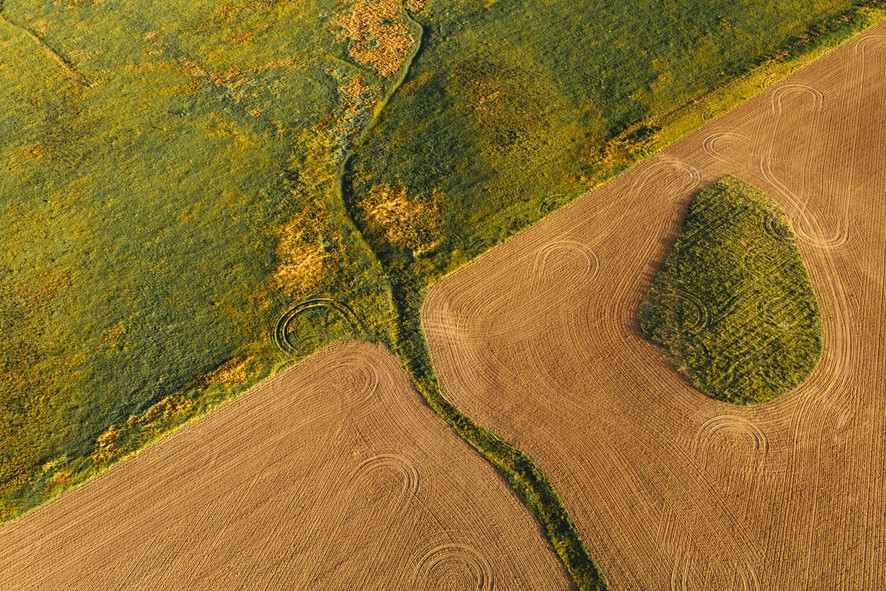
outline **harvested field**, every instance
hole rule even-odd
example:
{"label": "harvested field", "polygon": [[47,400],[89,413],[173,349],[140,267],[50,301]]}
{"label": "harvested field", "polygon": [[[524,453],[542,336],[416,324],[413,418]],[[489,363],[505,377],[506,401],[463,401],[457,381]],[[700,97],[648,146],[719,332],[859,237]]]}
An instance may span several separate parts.
{"label": "harvested field", "polygon": [[[879,590],[886,588],[886,394],[886,286],[883,279],[886,266],[886,26],[878,26],[496,249],[444,280],[429,293],[423,317],[437,371],[446,395],[468,415],[526,451],[553,482],[613,589],[726,590],[826,589]],[[682,380],[655,346],[643,339],[636,323],[637,306],[676,235],[691,195],[727,174],[758,185],[788,212],[821,305],[824,339],[823,359],[806,383],[772,403],[753,407],[738,407],[709,399]]]}
{"label": "harvested field", "polygon": [[479,589],[568,589],[568,582],[534,522],[490,466],[477,456],[420,402],[398,361],[381,347],[342,342],[318,354],[113,469],[0,530],[0,588],[7,590],[40,589]]}

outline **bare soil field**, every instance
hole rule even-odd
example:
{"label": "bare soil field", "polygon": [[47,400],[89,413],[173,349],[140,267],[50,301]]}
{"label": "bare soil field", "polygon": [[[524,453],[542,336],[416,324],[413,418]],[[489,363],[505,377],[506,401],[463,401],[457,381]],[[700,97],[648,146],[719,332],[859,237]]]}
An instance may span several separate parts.
{"label": "bare soil field", "polygon": [[438,590],[569,589],[568,581],[534,521],[494,471],[438,419],[413,390],[399,362],[383,348],[343,342],[312,357],[75,490],[64,495],[0,530],[0,589],[433,589]]}
{"label": "bare soil field", "polygon": [[[527,452],[552,481],[614,590],[709,590],[738,591],[814,589],[879,590],[886,588],[886,188],[886,26],[878,26],[569,206],[445,279],[429,292],[423,319],[444,393],[468,415]],[[822,310],[825,343],[822,360],[810,378],[796,390],[765,406],[739,407],[712,400],[686,384],[652,344],[643,339],[635,321],[638,303],[673,241],[692,194],[729,173],[756,185],[786,208],[798,237]]]}

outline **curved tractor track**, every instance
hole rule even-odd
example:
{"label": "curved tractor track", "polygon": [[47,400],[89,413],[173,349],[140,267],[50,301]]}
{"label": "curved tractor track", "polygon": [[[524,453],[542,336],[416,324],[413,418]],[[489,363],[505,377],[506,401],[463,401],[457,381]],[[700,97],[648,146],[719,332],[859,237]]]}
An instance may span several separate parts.
{"label": "curved tractor track", "polygon": [[365,327],[359,316],[348,306],[333,299],[327,298],[312,298],[289,308],[280,318],[274,328],[273,339],[276,346],[283,352],[289,354],[296,354],[300,348],[292,340],[292,324],[303,314],[311,310],[324,310],[328,316],[330,311],[343,319],[354,333],[352,337],[357,338],[363,335]]}
{"label": "curved tractor track", "polygon": [[[886,412],[884,344],[886,340],[886,199],[886,25],[880,25],[692,134],[442,281],[430,291],[423,317],[441,386],[463,411],[530,454],[553,483],[614,590],[648,589],[745,591],[814,589],[886,589]],[[707,398],[686,384],[636,326],[636,308],[676,235],[688,201],[699,188],[729,174],[756,184],[784,207],[790,217],[822,309],[825,346],[821,362],[804,385],[774,401],[757,407],[735,407]],[[584,253],[593,252],[596,271],[590,281]],[[715,312],[699,307],[700,327]]]}
{"label": "curved tractor track", "polygon": [[383,348],[346,341],[322,351],[103,474],[0,530],[0,587],[6,591],[124,589],[396,589],[420,591],[462,589],[569,590],[569,582],[536,525],[492,467],[442,424],[415,394],[399,361]]}

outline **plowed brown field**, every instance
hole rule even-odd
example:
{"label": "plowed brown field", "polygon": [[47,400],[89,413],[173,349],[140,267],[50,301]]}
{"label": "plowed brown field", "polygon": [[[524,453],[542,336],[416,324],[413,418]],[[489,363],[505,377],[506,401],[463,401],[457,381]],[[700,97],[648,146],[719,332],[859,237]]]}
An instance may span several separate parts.
{"label": "plowed brown field", "polygon": [[[423,318],[444,391],[465,413],[528,452],[551,479],[614,590],[765,590],[832,589],[880,591],[886,588],[886,234],[886,26],[878,26],[696,132],[450,276],[430,291]],[[810,379],[795,391],[761,407],[735,407],[707,398],[684,383],[654,346],[642,338],[635,320],[638,303],[674,238],[692,193],[728,173],[759,186],[789,212],[822,307],[826,342],[822,360]]]}
{"label": "plowed brown field", "polygon": [[534,521],[489,465],[465,445],[419,399],[397,359],[383,349],[346,342],[327,349],[100,476],[0,530],[0,590],[214,589],[433,589],[437,590],[568,589],[568,581]]}

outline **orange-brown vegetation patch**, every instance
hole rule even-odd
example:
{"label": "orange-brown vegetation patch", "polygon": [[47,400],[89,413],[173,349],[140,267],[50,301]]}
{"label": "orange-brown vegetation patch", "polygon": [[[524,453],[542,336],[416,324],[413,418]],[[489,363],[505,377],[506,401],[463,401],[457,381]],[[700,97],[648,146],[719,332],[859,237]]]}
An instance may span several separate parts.
{"label": "orange-brown vegetation patch", "polygon": [[202,376],[202,380],[205,385],[229,385],[238,384],[246,382],[249,376],[248,369],[254,358],[249,357],[235,358],[230,360],[211,372]]}
{"label": "orange-brown vegetation patch", "polygon": [[280,237],[277,248],[277,255],[280,261],[273,277],[274,286],[289,295],[300,292],[308,292],[318,284],[324,275],[325,263],[330,254],[324,249],[324,233],[329,221],[329,214],[324,201],[314,200],[306,203],[302,211],[280,229]]}
{"label": "orange-brown vegetation patch", "polygon": [[487,104],[491,103],[495,101],[500,97],[501,93],[500,91],[493,91],[480,97],[474,102],[469,107],[477,111],[485,111],[487,108]]}
{"label": "orange-brown vegetation patch", "polygon": [[[108,430],[99,436],[96,441],[96,449],[92,455],[95,460],[103,460],[114,456],[118,453],[115,447],[115,445],[121,433],[120,427],[116,426],[111,426]],[[62,482],[65,480],[62,477]]]}
{"label": "orange-brown vegetation patch", "polygon": [[[220,71],[216,71],[202,61],[184,57],[180,57],[174,62],[143,63],[139,65],[140,69],[169,71],[176,68],[187,77],[199,79],[178,87],[177,89],[194,90],[200,87],[200,79],[208,79],[217,86],[226,89],[235,101],[243,99],[245,88],[255,81],[250,75],[254,76],[271,70],[290,68],[300,69],[305,67],[304,62],[293,56],[287,56],[270,60],[266,62],[237,68],[229,67]],[[163,54],[163,49],[146,52],[150,56]],[[245,37],[237,41],[246,44],[251,44],[250,40]]]}
{"label": "orange-brown vegetation patch", "polygon": [[[886,589],[886,394],[886,282],[886,200],[882,189],[886,186],[886,26],[880,26],[855,39],[446,278],[429,292],[423,320],[444,393],[468,415],[527,452],[552,481],[613,589],[687,591],[794,591],[798,589]],[[678,232],[689,200],[698,190],[728,174],[758,186],[788,212],[821,306],[825,347],[819,366],[801,387],[764,406],[738,407],[708,398],[683,381],[656,347],[643,338],[636,322],[638,305]],[[699,308],[700,317],[715,323],[716,311]]]}
{"label": "orange-brown vegetation patch", "polygon": [[359,204],[361,209],[366,213],[372,224],[382,229],[387,241],[396,247],[409,249],[418,252],[430,250],[441,240],[440,226],[441,216],[436,194],[430,203],[408,198],[405,189],[396,190],[388,185],[373,187],[368,197]]}
{"label": "orange-brown vegetation patch", "polygon": [[369,119],[369,115],[377,103],[373,88],[365,83],[363,76],[357,74],[346,78],[347,82],[339,87],[342,94],[341,108],[343,113],[339,118],[336,128],[337,144],[342,155],[349,146],[351,142],[361,134],[364,125]]}
{"label": "orange-brown vegetation patch", "polygon": [[142,415],[141,420],[147,423],[151,423],[156,421],[162,417],[167,419],[188,410],[193,406],[193,402],[182,397],[178,396],[169,396],[164,398],[150,408]]}
{"label": "orange-brown vegetation patch", "polygon": [[356,74],[350,78],[350,80],[344,85],[340,87],[343,93],[353,98],[359,98],[368,94],[371,90],[371,88],[365,84],[362,75]]}
{"label": "orange-brown vegetation patch", "polygon": [[200,61],[184,57],[180,57],[178,60],[182,71],[186,76],[198,78],[199,77],[204,77],[207,75],[207,71]]}
{"label": "orange-brown vegetation patch", "polygon": [[237,44],[249,46],[254,46],[256,37],[254,33],[250,32],[242,32],[237,34],[232,37],[232,41]]}
{"label": "orange-brown vegetation patch", "polygon": [[29,157],[39,158],[45,155],[49,152],[49,147],[42,145],[35,145],[24,150],[25,155]]}
{"label": "orange-brown vegetation patch", "polygon": [[119,429],[113,425],[110,429],[97,438],[97,443],[101,446],[107,446],[112,444],[117,438],[119,433]]}
{"label": "orange-brown vegetation patch", "polygon": [[66,460],[66,456],[60,456],[46,462],[41,466],[41,470],[45,473],[55,472],[50,479],[50,483],[53,485],[60,485],[64,484],[70,480],[72,475],[70,471],[65,469],[57,470],[58,466]]}
{"label": "orange-brown vegetation patch", "polygon": [[55,473],[50,479],[50,483],[53,485],[60,486],[65,484],[70,481],[72,475],[71,471],[63,470]]}
{"label": "orange-brown vegetation patch", "polygon": [[355,0],[351,6],[336,15],[335,24],[345,30],[349,43],[349,50],[353,58],[358,62],[372,67],[384,76],[391,77],[399,71],[416,40],[405,23],[401,8],[400,0]]}
{"label": "orange-brown vegetation patch", "polygon": [[304,66],[296,57],[290,56],[288,57],[271,59],[266,63],[259,66],[253,69],[253,73],[258,73],[274,69],[289,68],[295,67],[301,65],[302,69]]}
{"label": "orange-brown vegetation patch", "polygon": [[312,357],[99,476],[0,529],[0,586],[4,591],[120,589],[381,589],[566,591],[571,586],[537,526],[493,468],[461,441],[420,399],[399,362],[383,348],[343,342]]}
{"label": "orange-brown vegetation patch", "polygon": [[216,13],[218,21],[222,23],[231,23],[235,21],[238,14],[242,11],[242,7],[232,4],[222,4],[217,8]]}

